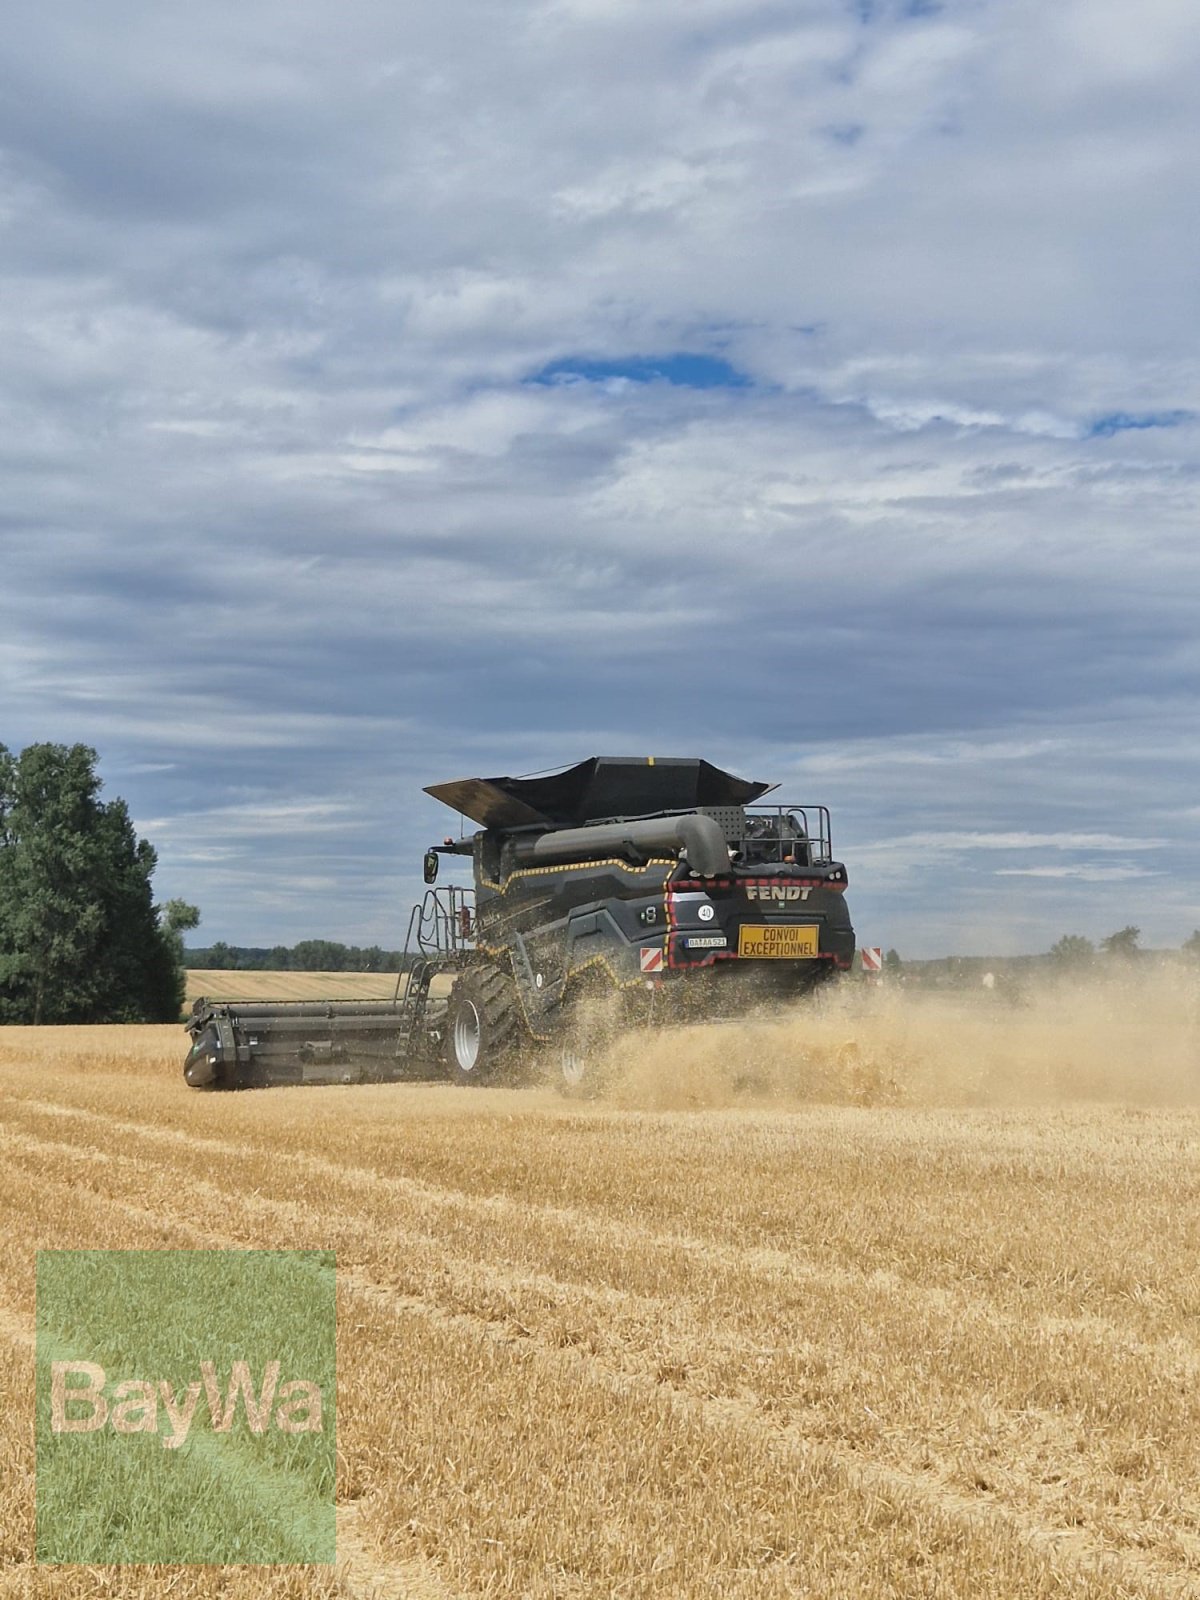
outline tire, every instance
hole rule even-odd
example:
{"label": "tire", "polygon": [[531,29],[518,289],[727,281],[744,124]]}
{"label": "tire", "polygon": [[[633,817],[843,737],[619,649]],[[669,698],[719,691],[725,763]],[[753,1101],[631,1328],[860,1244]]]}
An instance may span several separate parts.
{"label": "tire", "polygon": [[584,1092],[591,1076],[587,1054],[573,1038],[566,1037],[556,1051],[559,1081],[564,1092],[570,1094],[580,1094]]}
{"label": "tire", "polygon": [[445,1032],[445,1063],[450,1079],[465,1084],[477,1084],[492,1081],[514,1062],[520,1037],[514,981],[498,968],[490,965],[474,968],[464,973],[455,983],[448,1001]]}
{"label": "tire", "polygon": [[607,1008],[613,997],[611,990],[590,986],[579,991],[564,1005],[555,1040],[549,1049],[550,1072],[562,1093],[574,1098],[592,1098],[602,1093],[604,1086],[604,1055],[612,1035],[613,1019]]}

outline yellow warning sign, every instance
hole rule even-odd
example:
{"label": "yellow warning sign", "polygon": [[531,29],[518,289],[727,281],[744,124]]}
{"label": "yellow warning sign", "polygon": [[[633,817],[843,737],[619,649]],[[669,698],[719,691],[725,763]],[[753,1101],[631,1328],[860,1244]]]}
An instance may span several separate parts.
{"label": "yellow warning sign", "polygon": [[739,930],[739,957],[765,959],[797,959],[816,958],[819,953],[819,929],[813,925],[798,926],[794,925],[747,925]]}

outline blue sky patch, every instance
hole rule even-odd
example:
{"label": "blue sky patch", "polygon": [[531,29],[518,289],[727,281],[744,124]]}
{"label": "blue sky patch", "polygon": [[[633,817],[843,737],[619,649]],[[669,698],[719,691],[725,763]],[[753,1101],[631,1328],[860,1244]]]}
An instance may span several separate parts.
{"label": "blue sky patch", "polygon": [[676,352],[660,356],[635,356],[605,360],[571,356],[563,358],[544,367],[527,381],[538,384],[552,384],[575,379],[594,382],[622,379],[637,383],[666,382],[676,386],[702,389],[747,387],[751,380],[726,361],[718,357],[690,352]]}
{"label": "blue sky patch", "polygon": [[1193,413],[1183,408],[1168,411],[1139,413],[1119,412],[1109,413],[1093,421],[1087,429],[1087,438],[1110,437],[1120,432],[1176,427],[1192,419]]}

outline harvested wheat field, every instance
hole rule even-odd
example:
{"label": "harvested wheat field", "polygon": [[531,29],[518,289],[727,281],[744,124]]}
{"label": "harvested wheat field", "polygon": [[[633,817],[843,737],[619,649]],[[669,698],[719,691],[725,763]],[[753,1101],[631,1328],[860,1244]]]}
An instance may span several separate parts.
{"label": "harvested wheat field", "polygon": [[[198,1095],[179,1076],[185,1036],[175,1028],[0,1031],[0,1183],[5,1217],[0,1314],[1,1595],[707,1596],[1149,1597],[1200,1593],[1200,1031],[1191,993],[1166,977],[1154,985],[1042,994],[1022,1003],[856,990],[781,1020],[616,1041],[600,1099],[569,1102],[548,1087],[466,1090],[439,1083]],[[338,1565],[333,1568],[34,1568],[31,1399],[34,1257],[36,1247],[330,1247],[338,1259]]]}
{"label": "harvested wheat field", "polygon": [[200,997],[216,1000],[352,1000],[391,999],[396,992],[398,975],[394,973],[217,970],[213,969],[191,969],[187,971],[186,998],[189,1006]]}

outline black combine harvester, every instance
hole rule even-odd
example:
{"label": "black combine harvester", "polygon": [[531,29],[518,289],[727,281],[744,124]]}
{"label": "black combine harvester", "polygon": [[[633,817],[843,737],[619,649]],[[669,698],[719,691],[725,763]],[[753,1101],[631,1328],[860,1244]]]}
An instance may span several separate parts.
{"label": "black combine harvester", "polygon": [[[623,1025],[681,1022],[740,1014],[755,1005],[799,996],[851,966],[856,941],[845,902],[846,869],[832,857],[829,816],[824,806],[757,804],[775,786],[742,780],[702,760],[593,758],[548,776],[465,780],[430,786],[426,791],[480,826],[471,836],[446,840],[425,853],[424,881],[434,884],[442,855],[471,857],[474,887],[430,888],[410,917],[405,964],[391,1002],[197,1002],[187,1026],[193,1042],[183,1072],[192,1087],[389,1081],[439,1072],[466,1083],[489,1081],[536,1052],[551,1052],[566,1084],[576,1087],[585,1077],[596,997],[611,997],[603,1012]],[[432,980],[445,974],[453,981],[447,1000],[430,995]]]}

